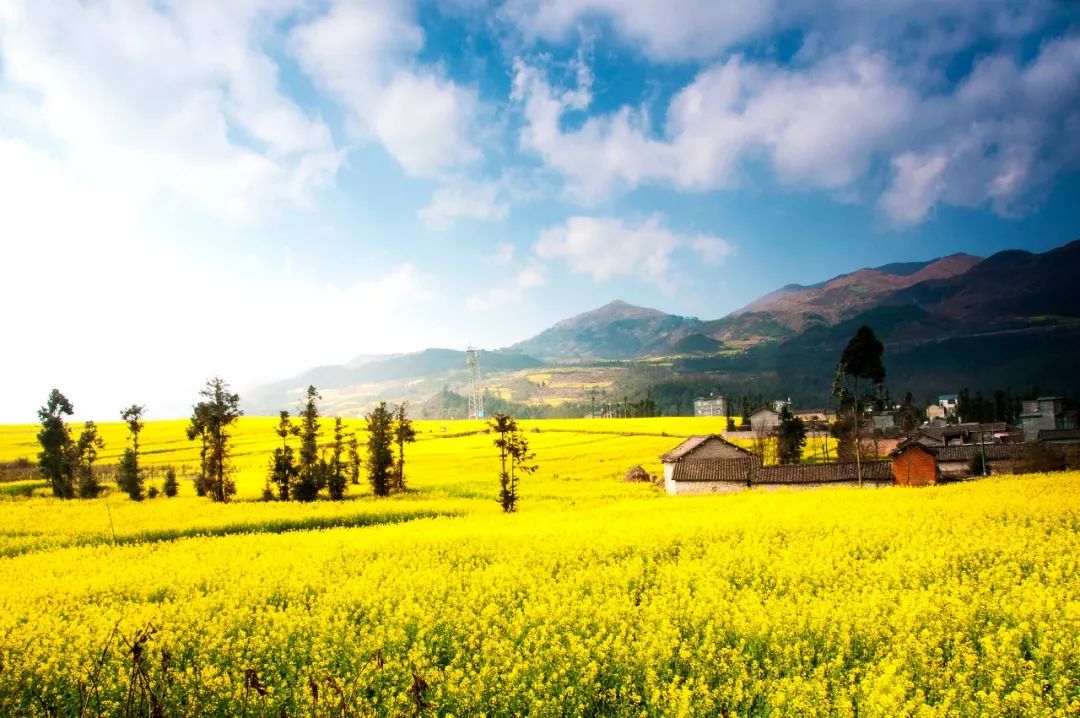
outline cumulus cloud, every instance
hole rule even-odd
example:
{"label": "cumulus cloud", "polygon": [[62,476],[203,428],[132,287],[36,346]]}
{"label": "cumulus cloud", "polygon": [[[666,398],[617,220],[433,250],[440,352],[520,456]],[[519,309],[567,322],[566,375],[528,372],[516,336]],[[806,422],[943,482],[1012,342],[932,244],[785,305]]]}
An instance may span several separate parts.
{"label": "cumulus cloud", "polygon": [[472,295],[466,300],[466,306],[468,310],[480,312],[507,305],[520,303],[529,290],[545,286],[547,282],[546,274],[541,266],[529,265],[518,271],[512,282],[497,285],[486,292]]}
{"label": "cumulus cloud", "polygon": [[463,181],[453,184],[447,184],[437,189],[428,205],[420,211],[420,216],[427,226],[434,229],[446,229],[459,218],[487,221],[496,221],[505,219],[509,212],[509,205],[497,183],[484,181],[476,182]]}
{"label": "cumulus cloud", "polygon": [[677,285],[673,273],[673,255],[677,250],[690,249],[712,264],[721,262],[734,248],[725,240],[709,235],[687,235],[673,231],[664,226],[662,217],[654,215],[639,222],[626,222],[615,218],[572,216],[562,223],[542,230],[533,251],[542,259],[563,261],[573,272],[590,275],[594,280],[602,281],[618,276],[637,277],[666,291],[671,291]]}
{"label": "cumulus cloud", "polygon": [[563,129],[561,121],[569,106],[564,95],[552,87],[541,70],[518,60],[512,96],[521,102],[525,123],[520,135],[521,147],[538,155],[547,167],[566,176],[570,195],[580,201],[591,201],[644,184],[658,183],[699,190],[726,188],[737,182],[741,163],[748,158],[765,156],[782,182],[835,189],[852,182],[865,170],[875,149],[888,142],[910,117],[914,103],[911,91],[893,81],[887,63],[880,57],[856,49],[800,72],[772,65],[751,63],[738,56],[706,69],[671,99],[663,133],[653,133],[644,113],[625,106],[610,114],[589,117],[578,129]]}

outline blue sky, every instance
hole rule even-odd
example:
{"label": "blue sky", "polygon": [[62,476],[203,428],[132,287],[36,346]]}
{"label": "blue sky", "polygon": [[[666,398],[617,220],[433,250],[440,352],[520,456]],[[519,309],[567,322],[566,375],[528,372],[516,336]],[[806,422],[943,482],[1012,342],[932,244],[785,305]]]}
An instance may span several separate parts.
{"label": "blue sky", "polygon": [[616,299],[713,319],[789,282],[812,283],[861,266],[1018,247],[1041,252],[1080,235],[1080,16],[1073,2],[729,0],[443,0],[236,0],[230,3],[0,0],[0,301],[9,348],[0,355],[0,420],[28,420],[53,385],[67,392],[82,416],[106,419],[132,401],[148,404],[150,416],[182,415],[205,377],[218,372],[241,388],[356,355],[469,344],[497,347],[528,337],[561,318]]}

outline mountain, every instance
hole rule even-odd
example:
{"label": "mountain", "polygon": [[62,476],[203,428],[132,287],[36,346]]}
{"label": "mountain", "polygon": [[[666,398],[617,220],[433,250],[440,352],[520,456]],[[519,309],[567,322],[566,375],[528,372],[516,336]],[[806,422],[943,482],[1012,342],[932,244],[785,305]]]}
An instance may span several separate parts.
{"label": "mountain", "polygon": [[[812,286],[788,285],[762,297],[721,320],[706,325],[705,332],[721,341],[747,341],[796,334],[813,325],[832,325],[878,304],[885,297],[901,289],[930,281],[954,278],[965,273],[980,263],[981,258],[965,254],[955,254],[926,262],[894,263],[875,268],[864,268]],[[762,326],[769,327],[771,331],[761,332]]]}
{"label": "mountain", "polygon": [[[317,367],[285,380],[255,388],[244,395],[245,412],[254,415],[275,415],[280,409],[295,407],[309,384],[318,387],[327,404],[344,404],[352,412],[362,405],[383,399],[396,400],[418,396],[408,385],[418,385],[418,380],[428,380],[431,391],[438,390],[437,379],[463,376],[466,368],[464,351],[435,348],[413,353],[376,357],[361,357],[346,364]],[[513,350],[481,351],[480,364],[486,374],[543,366],[539,360]]]}
{"label": "mountain", "polygon": [[561,321],[532,338],[513,345],[509,349],[546,360],[631,359],[653,354],[669,354],[678,343],[695,333],[701,323],[698,319],[668,314],[658,310],[641,307],[617,300],[598,308]]}

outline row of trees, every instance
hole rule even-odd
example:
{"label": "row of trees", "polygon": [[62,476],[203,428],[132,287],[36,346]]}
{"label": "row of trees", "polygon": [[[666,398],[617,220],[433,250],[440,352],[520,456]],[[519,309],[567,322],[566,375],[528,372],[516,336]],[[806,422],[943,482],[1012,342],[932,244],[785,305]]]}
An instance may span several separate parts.
{"label": "row of trees", "polygon": [[[288,411],[281,411],[276,432],[282,442],[271,457],[264,498],[307,502],[315,500],[324,489],[331,500],[343,500],[349,484],[359,484],[362,462],[359,453],[359,442],[355,432],[347,437],[343,420],[335,418],[331,442],[320,450],[319,441],[321,431],[318,401],[322,398],[314,386],[308,386],[305,407],[294,422]],[[367,454],[368,481],[377,497],[406,491],[405,462],[405,444],[416,441],[416,432],[407,413],[407,403],[402,403],[391,409],[383,401],[364,417],[368,433]],[[290,437],[298,437],[300,441],[298,453],[289,443]]]}

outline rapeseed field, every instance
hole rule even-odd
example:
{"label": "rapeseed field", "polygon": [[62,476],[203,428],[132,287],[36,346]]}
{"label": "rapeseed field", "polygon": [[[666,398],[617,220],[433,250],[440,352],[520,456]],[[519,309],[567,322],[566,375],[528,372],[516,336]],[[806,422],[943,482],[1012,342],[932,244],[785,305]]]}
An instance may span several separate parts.
{"label": "rapeseed field", "polygon": [[[250,418],[237,426],[238,501],[224,505],[197,498],[186,481],[178,498],[133,502],[116,492],[95,500],[62,502],[50,497],[0,499],[0,715],[378,715],[877,716],[1078,715],[1080,705],[1080,472],[1004,477],[923,489],[827,489],[670,498],[651,485],[623,483],[625,469],[637,464],[659,474],[658,456],[689,434],[720,430],[716,420],[676,419],[521,422],[541,469],[522,482],[519,514],[502,515],[495,501],[497,457],[481,422],[418,422],[419,440],[407,448],[408,494],[375,500],[365,486],[350,486],[350,501],[307,504],[258,503],[277,420]],[[183,437],[183,422],[148,422],[141,441],[147,466],[195,466],[197,449]],[[0,462],[34,455],[34,427],[0,427]],[[106,464],[123,449],[123,427],[104,424]]]}

